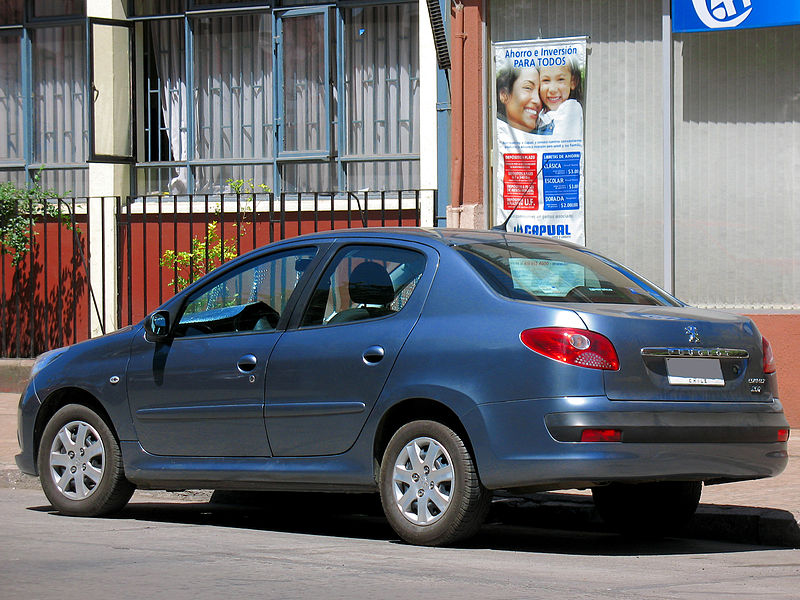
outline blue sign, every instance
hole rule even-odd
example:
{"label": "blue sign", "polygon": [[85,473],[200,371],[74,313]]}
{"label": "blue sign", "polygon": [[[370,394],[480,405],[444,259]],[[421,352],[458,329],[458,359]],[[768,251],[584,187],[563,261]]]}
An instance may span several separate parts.
{"label": "blue sign", "polygon": [[800,24],[800,1],[796,0],[672,0],[672,19],[674,32],[693,32],[783,26]]}
{"label": "blue sign", "polygon": [[544,210],[579,210],[580,170],[581,152],[565,152],[563,153],[543,153],[543,186]]}

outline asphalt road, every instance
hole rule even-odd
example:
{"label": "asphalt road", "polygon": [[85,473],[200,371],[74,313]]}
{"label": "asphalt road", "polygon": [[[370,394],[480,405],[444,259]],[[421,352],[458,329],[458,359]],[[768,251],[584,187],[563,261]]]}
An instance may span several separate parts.
{"label": "asphalt road", "polygon": [[362,514],[360,502],[330,507],[319,497],[313,507],[279,501],[263,509],[210,505],[201,498],[137,492],[129,506],[117,517],[100,519],[69,518],[53,513],[40,490],[3,488],[0,495],[0,599],[127,598],[267,598],[360,599],[467,598],[496,599],[703,599],[797,599],[800,586],[800,550],[676,538],[655,542],[632,542],[609,533],[537,529],[518,524],[489,523],[467,546],[438,549],[413,547],[399,542],[381,517]]}

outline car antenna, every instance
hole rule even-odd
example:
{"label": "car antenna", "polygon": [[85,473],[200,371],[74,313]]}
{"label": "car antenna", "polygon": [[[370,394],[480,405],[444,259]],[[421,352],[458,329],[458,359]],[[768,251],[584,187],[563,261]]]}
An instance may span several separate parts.
{"label": "car antenna", "polygon": [[489,230],[496,231],[502,231],[507,232],[507,226],[511,218],[519,206],[526,197],[527,193],[536,181],[538,181],[538,178],[548,161],[543,161],[541,166],[537,172],[536,175],[531,181],[513,208],[511,212],[502,224],[494,226]]}
{"label": "car antenna", "polygon": [[[368,223],[366,213],[362,209],[359,196],[356,192],[348,191],[348,195],[356,199],[359,214],[361,218],[362,224],[364,228],[368,228]],[[358,192],[365,192],[365,205],[366,205],[369,188],[364,188]]]}

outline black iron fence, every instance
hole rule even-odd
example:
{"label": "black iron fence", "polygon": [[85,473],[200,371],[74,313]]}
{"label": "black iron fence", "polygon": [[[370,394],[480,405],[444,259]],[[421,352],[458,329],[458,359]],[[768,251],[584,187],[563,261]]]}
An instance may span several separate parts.
{"label": "black iron fence", "polygon": [[410,191],[289,194],[256,193],[143,197],[126,199],[116,197],[67,199],[59,204],[58,214],[31,218],[29,228],[34,240],[30,252],[17,266],[12,264],[10,255],[3,255],[0,306],[0,355],[7,357],[34,356],[52,348],[74,343],[138,321],[189,282],[235,256],[274,241],[312,232],[358,227],[432,226],[435,222],[433,192]]}

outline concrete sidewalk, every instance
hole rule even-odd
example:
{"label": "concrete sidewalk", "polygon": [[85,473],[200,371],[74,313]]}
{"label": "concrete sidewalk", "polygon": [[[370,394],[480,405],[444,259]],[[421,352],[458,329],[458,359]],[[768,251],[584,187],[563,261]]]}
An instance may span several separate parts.
{"label": "concrete sidewalk", "polygon": [[[778,477],[761,480],[704,487],[700,508],[686,534],[692,537],[725,540],[744,543],[800,548],[800,529],[796,520],[800,517],[800,439],[789,441],[789,467]],[[495,502],[491,518],[504,522],[549,528],[580,529],[593,529],[602,528],[599,518],[594,510],[590,493],[576,490],[565,493],[539,493],[524,497],[502,498]],[[0,487],[39,487],[38,480],[21,474],[16,468],[13,456],[19,452],[16,434],[16,417],[19,394],[0,393]],[[208,498],[208,493],[188,497],[196,501]],[[186,494],[175,494],[176,501],[188,499]]]}

